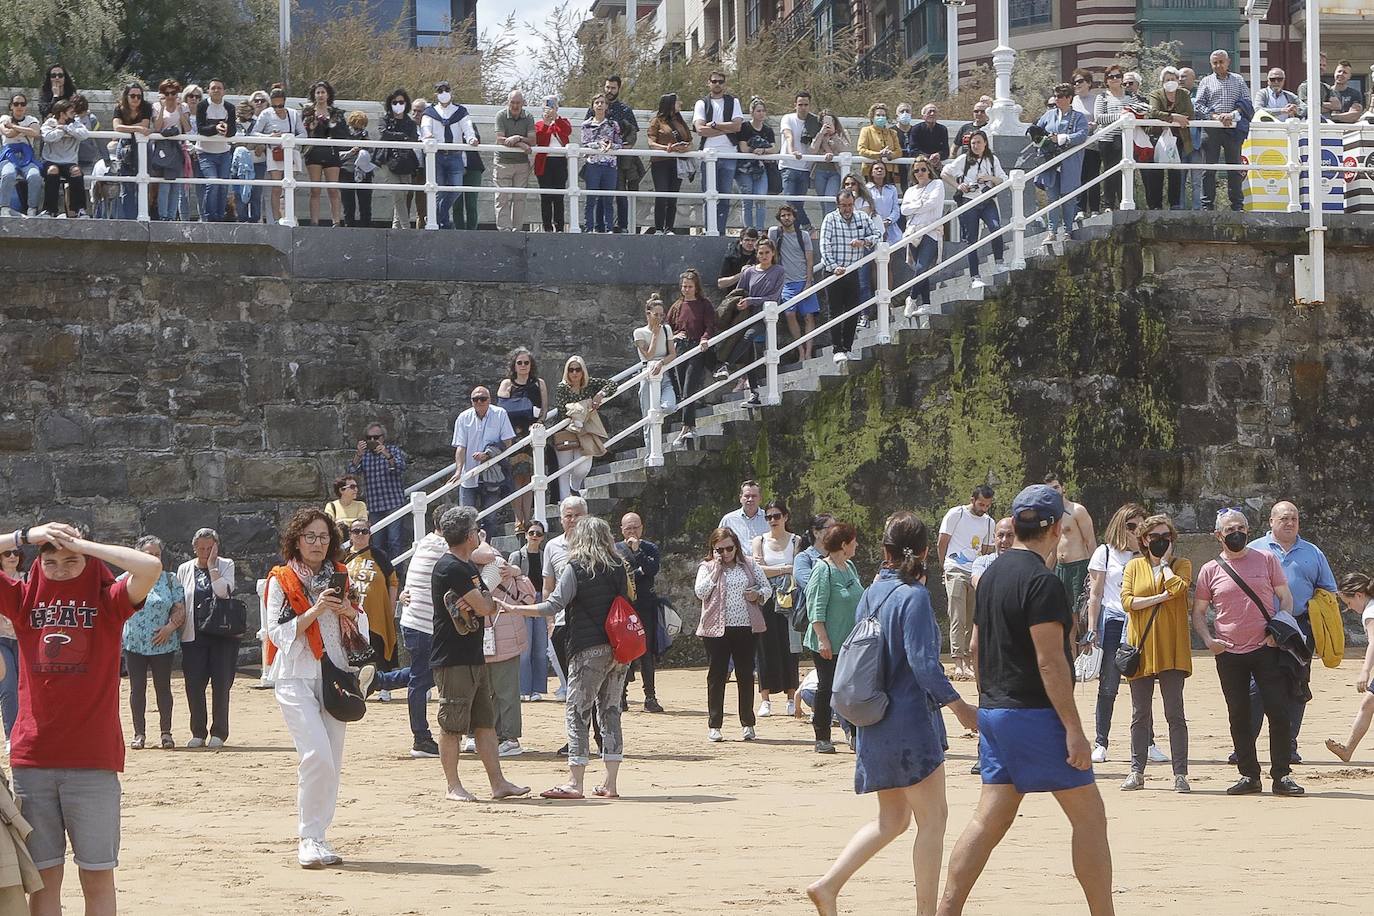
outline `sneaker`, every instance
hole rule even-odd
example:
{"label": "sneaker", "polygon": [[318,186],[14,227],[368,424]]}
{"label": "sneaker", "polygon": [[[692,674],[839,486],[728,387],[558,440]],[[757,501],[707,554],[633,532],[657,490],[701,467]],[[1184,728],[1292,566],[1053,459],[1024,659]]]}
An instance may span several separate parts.
{"label": "sneaker", "polygon": [[543,699],[543,695],[539,693],[532,693],[529,698],[530,702],[541,702]]}
{"label": "sneaker", "polygon": [[834,745],[831,741],[825,740],[816,740],[814,748],[816,753],[821,754],[835,754],[836,750]]}
{"label": "sneaker", "polygon": [[262,677],[253,686],[255,689],[268,690],[274,689],[275,684],[273,679]]}
{"label": "sneaker", "polygon": [[713,375],[713,380],[723,380],[727,378],[729,374],[729,368],[725,364],[716,369]]}
{"label": "sneaker", "polygon": [[1305,790],[1290,776],[1286,776],[1281,779],[1274,781],[1272,785],[1272,791],[1274,795],[1285,797],[1299,797],[1305,794]]}
{"label": "sneaker", "polygon": [[1297,764],[1301,764],[1303,761],[1302,757],[1294,750],[1290,755],[1290,763],[1295,765]]}
{"label": "sneaker", "polygon": [[987,284],[979,278],[975,277],[971,282],[971,289],[977,290],[985,288]]}
{"label": "sneaker", "polygon": [[1092,763],[1102,763],[1108,760],[1107,748],[1097,743],[1094,747],[1091,757]]}
{"label": "sneaker", "polygon": [[762,406],[761,398],[757,391],[751,391],[744,403],[745,408],[756,408]]}
{"label": "sneaker", "polygon": [[836,351],[833,357],[833,361],[838,364],[848,361],[849,357],[848,354],[842,351]]}
{"label": "sneaker", "polygon": [[786,714],[790,717],[795,715],[796,711],[796,705],[795,700],[788,699],[786,706]]}
{"label": "sneaker", "polygon": [[1186,776],[1182,775],[1176,775],[1174,779],[1174,792],[1181,794],[1187,794],[1191,792],[1191,788]]}
{"label": "sneaker", "polygon": [[300,839],[298,846],[298,863],[302,868],[311,869],[317,869],[325,867],[325,860],[326,854],[320,847],[317,841],[310,839]]}
{"label": "sneaker", "polygon": [[377,694],[377,698],[379,702],[387,703],[391,702],[392,697],[390,691],[385,689],[380,689]]}
{"label": "sneaker", "polygon": [[857,328],[861,330],[869,328],[869,318],[865,315],[860,315],[857,322]]}
{"label": "sneaker", "polygon": [[365,664],[359,670],[358,676],[360,687],[365,698],[376,692],[380,685],[376,678],[377,671],[375,665],[369,664]]}
{"label": "sneaker", "polygon": [[530,695],[526,694],[520,694],[520,702],[530,702]]}
{"label": "sneaker", "polygon": [[343,860],[327,841],[318,841],[316,843],[321,855],[321,859],[324,865],[329,866],[342,864]]}
{"label": "sneaker", "polygon": [[1143,773],[1132,770],[1119,788],[1123,791],[1133,791],[1143,788],[1144,782]]}
{"label": "sneaker", "polygon": [[416,739],[409,756],[416,759],[427,758],[437,758],[440,756],[437,744],[432,737],[425,739]]}
{"label": "sneaker", "polygon": [[225,746],[225,740],[217,736],[211,736],[207,743],[207,747],[212,750],[218,750]]}
{"label": "sneaker", "polygon": [[1066,227],[1061,227],[1058,233],[1058,241],[1066,243],[1070,240],[1070,230]]}
{"label": "sneaker", "polygon": [[508,739],[500,743],[498,749],[498,757],[514,757],[523,754],[524,750],[517,739]]}
{"label": "sneaker", "polygon": [[0,207],[0,218],[13,218],[15,215],[14,211],[8,207]]}
{"label": "sneaker", "polygon": [[176,745],[173,737],[170,733],[166,733],[161,736],[160,743],[160,748],[166,750],[175,749]]}
{"label": "sneaker", "polygon": [[857,361],[861,358],[860,351],[856,350],[850,350],[847,355],[846,358],[847,361]]}
{"label": "sneaker", "polygon": [[137,733],[130,742],[130,749],[140,750],[145,748],[145,736]]}
{"label": "sneaker", "polygon": [[644,702],[644,708],[645,712],[654,713],[661,713],[665,712],[664,707],[657,701],[655,697],[647,697]]}
{"label": "sneaker", "polygon": [[1227,764],[1231,766],[1237,765],[1237,756],[1235,752],[1231,752],[1228,756],[1227,760]]}
{"label": "sneaker", "polygon": [[755,740],[757,736],[755,727],[751,726],[745,726],[742,730],[742,740],[747,741]]}
{"label": "sneaker", "polygon": [[757,717],[771,717],[771,701],[765,700],[761,702],[757,712]]}
{"label": "sneaker", "polygon": [[89,217],[87,211],[83,209],[77,211],[75,217],[78,219],[88,219]]}
{"label": "sneaker", "polygon": [[721,730],[718,728],[710,728],[708,731],[708,742],[717,743],[724,741]]}
{"label": "sneaker", "polygon": [[472,736],[468,736],[463,739],[461,747],[461,751],[465,753],[476,753],[475,738]]}
{"label": "sneaker", "polygon": [[971,775],[981,775],[981,761],[973,763],[970,770]]}
{"label": "sneaker", "polygon": [[[1235,784],[1226,790],[1226,794],[1230,796],[1236,796],[1262,793],[1262,786],[1259,778],[1242,776]],[[1275,784],[1276,794],[1279,783],[1276,780]]]}
{"label": "sneaker", "polygon": [[188,748],[203,748],[206,744],[206,739],[198,737],[194,737],[189,739],[185,746]]}
{"label": "sneaker", "polygon": [[683,445],[695,438],[694,429],[684,428],[679,434],[675,441],[674,445]]}
{"label": "sneaker", "polygon": [[1152,743],[1149,747],[1147,753],[1148,760],[1151,762],[1160,763],[1169,762],[1171,758],[1156,744]]}

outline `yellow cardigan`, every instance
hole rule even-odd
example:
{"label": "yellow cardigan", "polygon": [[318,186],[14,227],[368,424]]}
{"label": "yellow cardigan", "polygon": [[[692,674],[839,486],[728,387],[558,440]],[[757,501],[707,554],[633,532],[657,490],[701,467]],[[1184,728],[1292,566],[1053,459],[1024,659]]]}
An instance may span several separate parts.
{"label": "yellow cardigan", "polygon": [[[1141,645],[1141,665],[1136,678],[1154,676],[1161,671],[1178,670],[1192,674],[1190,618],[1188,595],[1193,570],[1190,560],[1176,557],[1170,563],[1174,576],[1163,582],[1148,558],[1138,557],[1128,563],[1124,571],[1121,596],[1122,604],[1128,615],[1127,640],[1133,645]],[[1141,609],[1134,609],[1135,599],[1152,597],[1166,591],[1171,597],[1161,604]],[[1158,615],[1143,647],[1140,638],[1157,606]]]}
{"label": "yellow cardigan", "polygon": [[[857,151],[859,155],[878,160],[882,148],[887,147],[898,157],[904,155],[900,137],[894,128],[879,128],[870,123],[861,128],[857,144]],[[862,171],[865,180],[870,179],[872,163],[864,163]],[[896,176],[889,173],[889,182]]]}

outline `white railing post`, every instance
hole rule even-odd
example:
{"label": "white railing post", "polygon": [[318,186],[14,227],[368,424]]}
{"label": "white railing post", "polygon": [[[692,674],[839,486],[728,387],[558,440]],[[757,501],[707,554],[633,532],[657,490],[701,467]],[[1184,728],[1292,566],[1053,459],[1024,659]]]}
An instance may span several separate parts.
{"label": "white railing post", "polygon": [[663,450],[663,433],[662,422],[663,418],[661,385],[662,377],[656,378],[650,375],[643,380],[648,386],[648,413],[649,423],[647,430],[648,455],[645,464],[651,467],[658,467],[664,465]]}
{"label": "white railing post", "polygon": [[543,422],[532,424],[530,431],[533,469],[531,480],[534,498],[532,517],[543,523],[547,523],[547,482],[546,451],[548,434]]}
{"label": "white railing post", "polygon": [[[150,218],[148,195],[149,190],[148,159],[148,136],[144,134],[136,134],[137,176],[136,192],[137,196],[137,220],[141,222],[147,222]],[[34,203],[30,201],[30,209],[34,207]]]}
{"label": "white railing post", "polygon": [[1302,168],[1300,156],[1300,135],[1304,125],[1302,121],[1295,118],[1285,122],[1287,141],[1287,169],[1289,192],[1289,200],[1286,212],[1300,212],[1302,208],[1301,203],[1301,178]]}
{"label": "white railing post", "polygon": [[1010,176],[1012,188],[1012,246],[1011,269],[1020,270],[1025,268],[1025,237],[1026,233],[1025,196],[1026,174],[1024,170],[1018,169],[1012,171]]}
{"label": "white railing post", "polygon": [[780,360],[777,329],[780,312],[778,301],[767,300],[764,304],[765,340],[766,393],[763,403],[770,405],[780,404],[781,400],[778,377]]}
{"label": "white railing post", "polygon": [[437,142],[431,137],[424,140],[424,152],[426,167],[425,193],[427,206],[426,230],[434,230],[438,229],[437,179],[436,174],[437,156],[436,149]]}
{"label": "white railing post", "polygon": [[565,210],[566,227],[568,232],[575,233],[581,233],[581,209],[579,179],[579,164],[580,158],[578,152],[580,144],[575,141],[568,144],[565,159],[568,174],[566,183],[567,191]]}
{"label": "white railing post", "polygon": [[889,269],[891,254],[891,245],[884,239],[877,245],[875,257],[875,287],[878,333],[877,340],[879,344],[887,344],[891,342],[890,323],[890,309],[891,299]]}
{"label": "white railing post", "polygon": [[1121,130],[1122,146],[1122,165],[1123,169],[1120,177],[1122,184],[1121,210],[1126,211],[1136,210],[1135,190],[1135,183],[1136,162],[1135,158],[1133,117],[1128,117]]}
{"label": "white railing post", "polygon": [[838,159],[840,163],[839,167],[840,187],[843,187],[844,178],[851,173],[853,162],[853,153],[846,151],[839,155]]}
{"label": "white railing post", "polygon": [[410,493],[410,507],[414,536],[414,543],[417,543],[426,536],[426,517],[428,506],[426,501],[427,497],[425,493],[421,491]]}
{"label": "white railing post", "polygon": [[716,155],[714,148],[709,147],[703,150],[702,169],[703,180],[704,220],[706,234],[714,236],[724,234],[726,227],[718,226],[717,211],[717,205],[719,197],[719,191],[717,187],[715,163]]}
{"label": "white railing post", "polygon": [[[637,203],[639,198],[634,195],[631,189],[627,186],[627,193],[624,199],[627,200],[627,224],[625,228],[626,234],[632,235],[637,234]],[[617,169],[619,169],[620,161],[618,156],[617,163]],[[649,175],[646,169],[645,175]],[[632,157],[637,160],[639,157]]]}
{"label": "white railing post", "polygon": [[289,227],[297,227],[295,192],[296,182],[294,167],[294,154],[295,136],[290,133],[282,135],[283,163],[283,176],[282,180],[283,194],[283,207],[282,218]]}

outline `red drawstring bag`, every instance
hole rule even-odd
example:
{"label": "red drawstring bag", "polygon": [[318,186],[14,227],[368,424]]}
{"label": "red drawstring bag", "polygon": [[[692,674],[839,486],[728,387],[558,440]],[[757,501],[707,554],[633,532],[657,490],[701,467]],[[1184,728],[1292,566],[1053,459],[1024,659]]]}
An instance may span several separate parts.
{"label": "red drawstring bag", "polygon": [[630,601],[625,596],[616,596],[607,615],[605,628],[613,653],[614,660],[620,664],[629,664],[644,655],[647,650],[647,641],[646,632],[642,622]]}

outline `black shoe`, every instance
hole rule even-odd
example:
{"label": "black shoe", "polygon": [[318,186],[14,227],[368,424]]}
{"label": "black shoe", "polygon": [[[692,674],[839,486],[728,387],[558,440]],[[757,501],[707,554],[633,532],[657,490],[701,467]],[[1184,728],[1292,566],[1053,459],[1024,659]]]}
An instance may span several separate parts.
{"label": "black shoe", "polygon": [[437,744],[433,738],[426,738],[424,739],[416,739],[413,744],[411,755],[412,758],[439,758],[439,750]]}
{"label": "black shoe", "polygon": [[744,403],[745,408],[756,408],[762,406],[761,398],[757,391],[751,391]]}
{"label": "black shoe", "polygon": [[1228,755],[1227,764],[1234,767],[1237,763],[1237,755],[1233,752]]}
{"label": "black shoe", "polygon": [[1290,753],[1290,764],[1301,764],[1303,760],[1299,753],[1295,750]]}
{"label": "black shoe", "polygon": [[717,368],[713,374],[713,380],[721,380],[725,379],[729,376],[730,371],[727,365],[722,365]]}
{"label": "black shoe", "polygon": [[644,705],[644,711],[651,713],[661,713],[665,712],[664,707],[657,701],[655,697],[650,696],[645,698]]}
{"label": "black shoe", "polygon": [[565,743],[556,753],[559,755],[567,755],[569,751],[569,745]]}
{"label": "black shoe", "polygon": [[[1235,784],[1226,790],[1226,794],[1232,796],[1236,796],[1262,793],[1262,787],[1260,779],[1256,777],[1248,777],[1242,776]],[[1276,780],[1275,785],[1276,795],[1279,784]]]}
{"label": "black shoe", "polygon": [[1274,795],[1285,797],[1299,797],[1305,794],[1305,789],[1293,780],[1292,776],[1286,776],[1281,779],[1274,781],[1272,785],[1272,791]]}
{"label": "black shoe", "polygon": [[973,775],[981,775],[981,762],[975,762],[970,769],[970,773]]}

